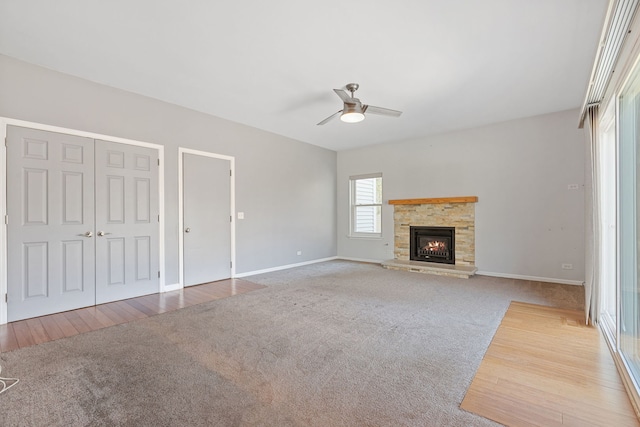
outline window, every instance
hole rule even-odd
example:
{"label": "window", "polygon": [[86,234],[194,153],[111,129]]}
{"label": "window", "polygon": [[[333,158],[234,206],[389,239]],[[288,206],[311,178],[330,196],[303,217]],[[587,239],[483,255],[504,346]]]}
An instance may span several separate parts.
{"label": "window", "polygon": [[636,384],[640,384],[640,301],[638,297],[640,293],[639,242],[640,211],[637,206],[640,199],[639,171],[640,152],[637,148],[640,141],[640,68],[637,66],[619,98],[619,124],[618,171],[619,259],[619,282],[620,292],[618,328],[620,354]]}
{"label": "window", "polygon": [[617,283],[617,234],[616,163],[616,138],[615,99],[611,100],[600,121],[600,134],[597,142],[597,163],[595,173],[597,177],[599,203],[594,203],[594,208],[598,209],[600,240],[598,249],[600,262],[599,277],[601,295],[600,308],[600,322],[610,338],[617,341],[618,290]]}
{"label": "window", "polygon": [[381,237],[382,186],[382,173],[363,175],[350,177],[350,235],[354,237]]}

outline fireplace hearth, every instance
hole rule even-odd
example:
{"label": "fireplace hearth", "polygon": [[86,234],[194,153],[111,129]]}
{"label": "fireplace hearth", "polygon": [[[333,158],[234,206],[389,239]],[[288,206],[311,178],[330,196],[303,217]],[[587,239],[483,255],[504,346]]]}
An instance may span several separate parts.
{"label": "fireplace hearth", "polygon": [[410,226],[410,259],[414,261],[418,261],[450,264],[455,264],[455,227],[438,227],[416,226]]}

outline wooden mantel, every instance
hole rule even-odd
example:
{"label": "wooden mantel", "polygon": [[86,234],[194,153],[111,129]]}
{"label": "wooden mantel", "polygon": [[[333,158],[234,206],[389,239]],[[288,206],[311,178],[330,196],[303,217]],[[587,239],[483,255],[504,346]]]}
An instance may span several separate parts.
{"label": "wooden mantel", "polygon": [[462,196],[460,197],[434,198],[408,199],[389,200],[387,204],[394,205],[402,205],[425,204],[433,204],[456,203],[474,203],[478,202],[478,196]]}

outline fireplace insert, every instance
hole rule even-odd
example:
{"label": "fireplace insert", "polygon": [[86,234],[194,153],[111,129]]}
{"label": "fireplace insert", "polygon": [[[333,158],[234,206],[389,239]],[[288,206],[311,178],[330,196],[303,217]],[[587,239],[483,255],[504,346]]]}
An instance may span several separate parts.
{"label": "fireplace insert", "polygon": [[438,227],[410,226],[410,259],[416,261],[420,261],[451,264],[455,264],[455,227]]}

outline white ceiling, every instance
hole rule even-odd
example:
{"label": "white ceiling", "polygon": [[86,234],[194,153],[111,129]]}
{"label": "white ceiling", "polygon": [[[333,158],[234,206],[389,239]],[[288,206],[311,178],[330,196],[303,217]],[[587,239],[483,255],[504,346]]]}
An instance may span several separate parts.
{"label": "white ceiling", "polygon": [[[608,0],[331,0],[317,1],[289,0],[182,0],[0,0],[0,53],[89,80],[134,92],[335,150],[408,139],[517,118],[580,107],[583,100],[606,11]],[[346,124],[337,119],[321,127],[315,124],[343,107],[333,90],[351,82],[361,84],[357,95],[363,103],[404,111],[400,119],[369,115],[360,124]]]}

